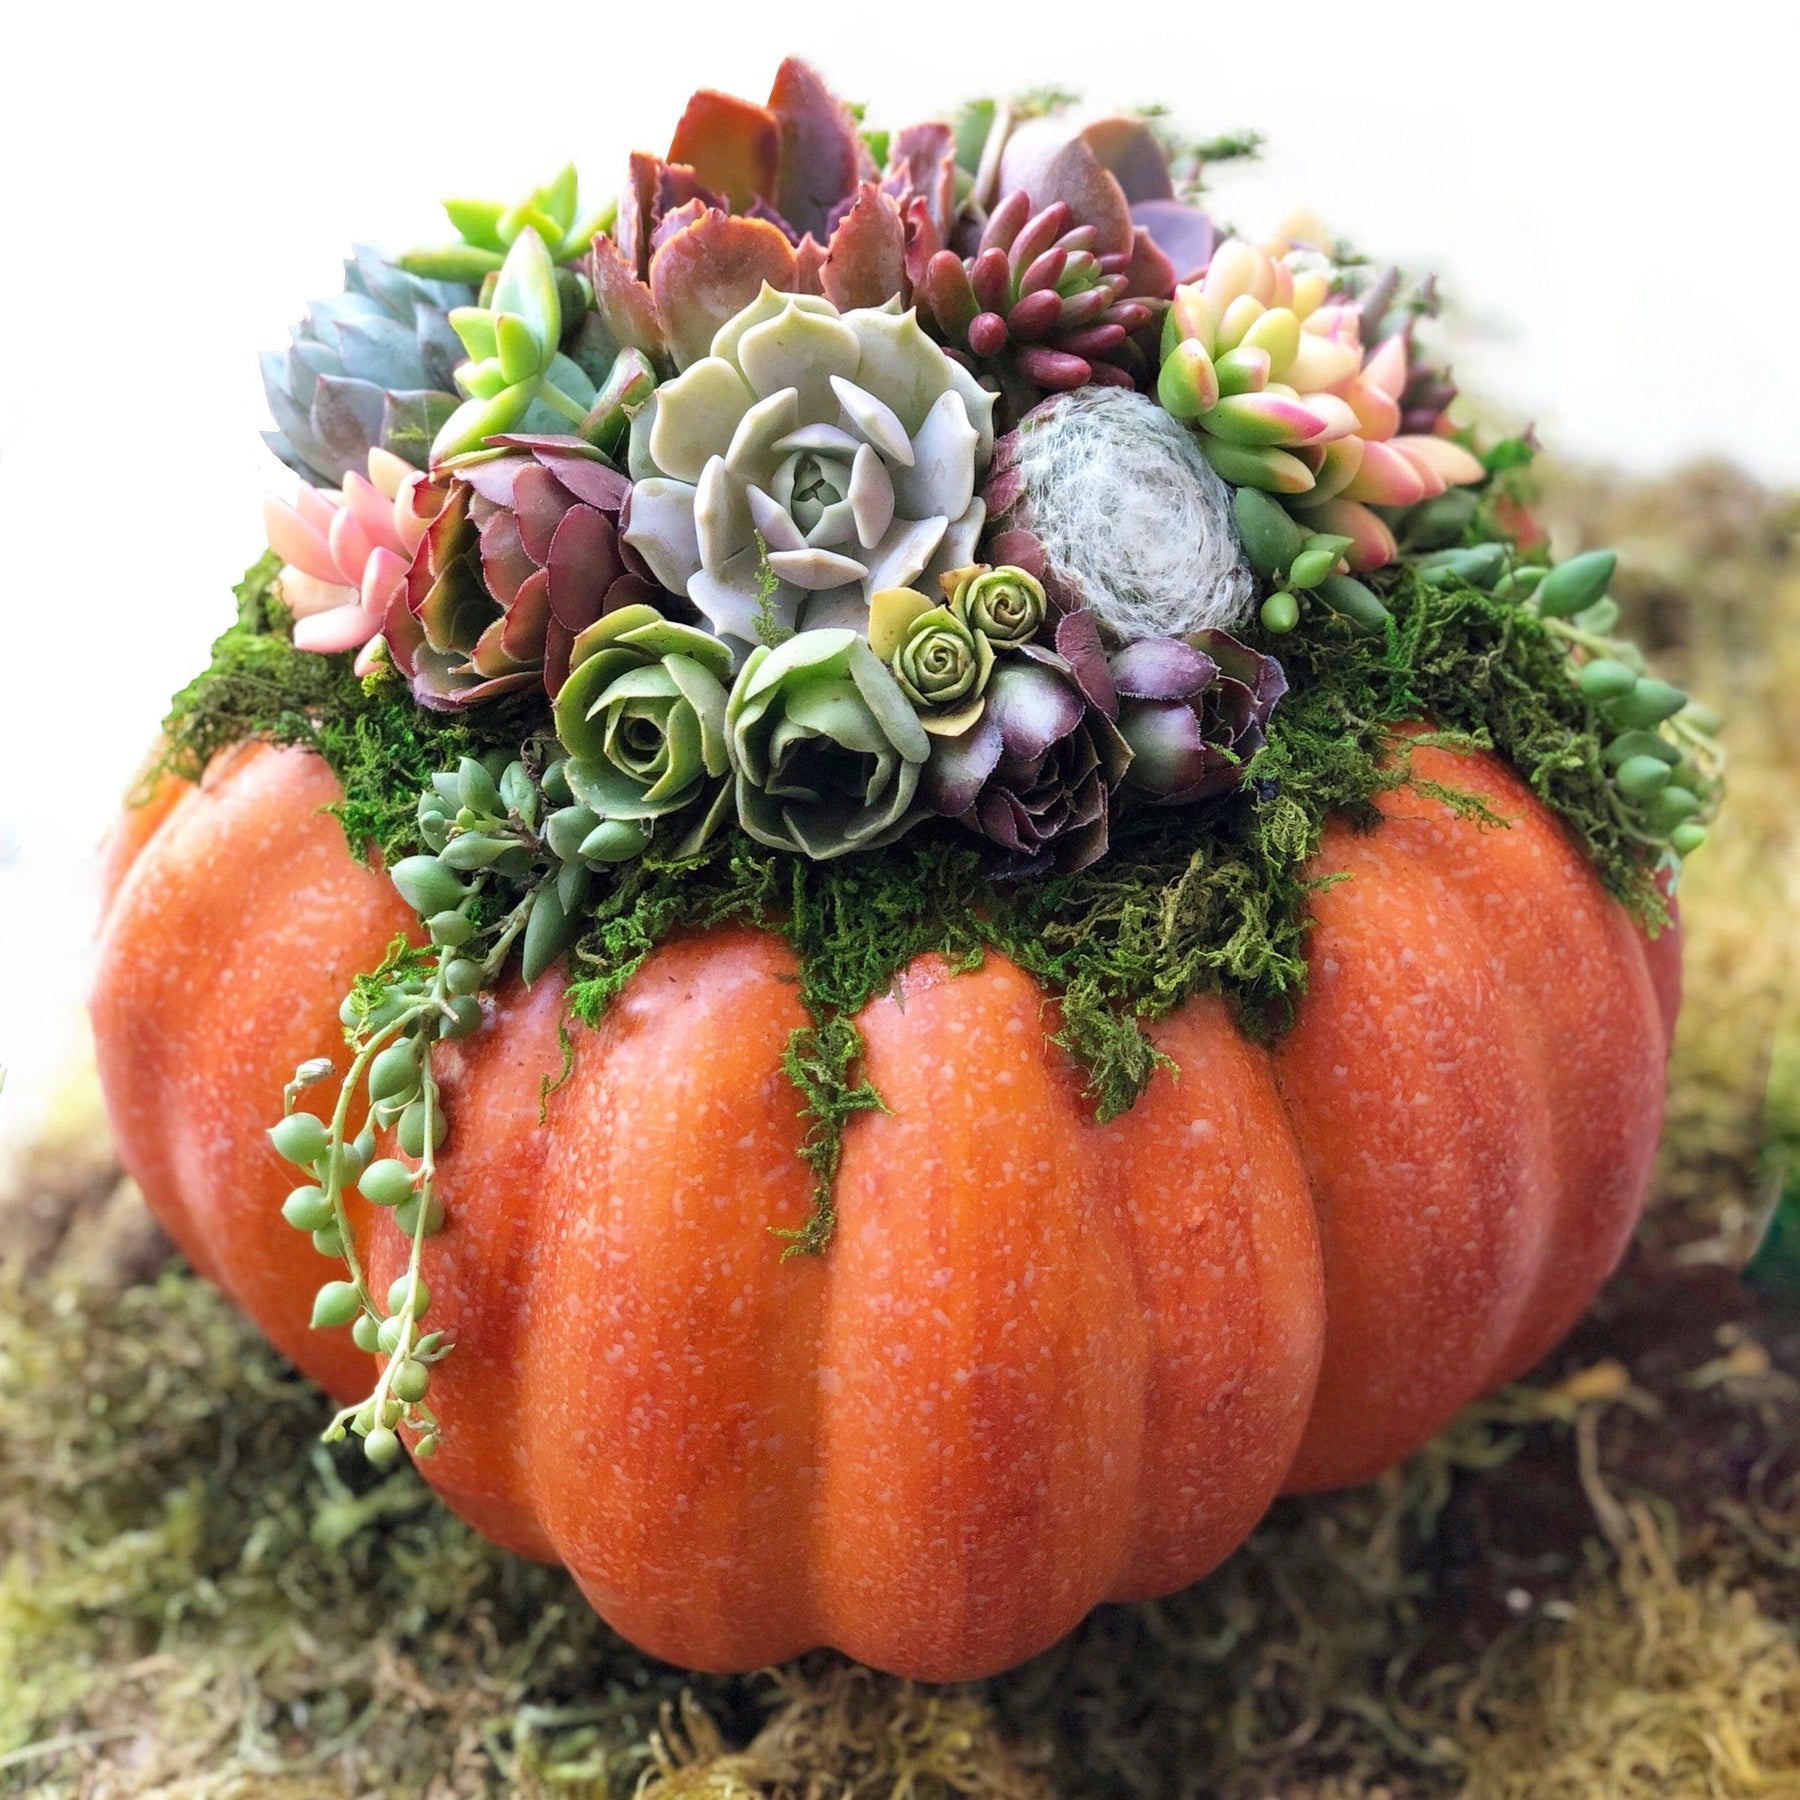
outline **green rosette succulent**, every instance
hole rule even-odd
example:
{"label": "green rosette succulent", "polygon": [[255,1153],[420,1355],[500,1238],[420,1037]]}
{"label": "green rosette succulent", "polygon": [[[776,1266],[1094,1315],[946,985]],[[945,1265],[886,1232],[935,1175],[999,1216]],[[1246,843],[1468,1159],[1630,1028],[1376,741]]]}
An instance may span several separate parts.
{"label": "green rosette succulent", "polygon": [[560,835],[571,838],[578,824],[582,827],[582,851],[592,838],[596,851],[616,843],[623,855],[635,854],[648,840],[647,823],[693,808],[699,809],[675,853],[692,853],[708,839],[723,815],[728,767],[726,716],[731,657],[727,646],[700,630],[667,620],[652,606],[633,603],[603,617],[578,635],[571,654],[571,671],[555,701],[556,734],[570,754],[564,775],[582,818],[563,822]]}
{"label": "green rosette succulent", "polygon": [[515,432],[575,431],[586,435],[598,396],[593,378],[559,347],[563,329],[563,305],[552,255],[535,229],[526,226],[509,249],[485,304],[452,310],[448,321],[470,357],[456,368],[454,379],[468,398],[447,419],[431,447],[431,465],[482,448],[490,437]]}
{"label": "green rosette succulent", "polygon": [[878,658],[886,663],[929,734],[954,736],[967,728],[979,715],[994,662],[994,650],[988,639],[946,605],[933,605],[914,589],[887,589],[872,598],[868,641]]}
{"label": "green rosette succulent", "polygon": [[974,565],[943,577],[951,612],[995,647],[1015,647],[1036,638],[1048,610],[1045,591],[1040,582],[1026,570],[1015,566]]}
{"label": "green rosette succulent", "polygon": [[727,702],[727,727],[739,822],[748,834],[763,844],[821,860],[885,845],[900,837],[921,815],[914,802],[931,740],[895,677],[857,633],[841,627],[800,632],[774,649],[759,645],[746,660]]}
{"label": "green rosette succulent", "polygon": [[552,181],[515,203],[449,198],[442,206],[459,239],[455,244],[407,251],[399,260],[399,267],[412,275],[437,280],[479,284],[502,267],[508,252],[528,228],[538,235],[557,264],[566,264],[586,255],[596,234],[609,227],[616,212],[616,201],[585,215],[579,205],[577,171],[567,164]]}

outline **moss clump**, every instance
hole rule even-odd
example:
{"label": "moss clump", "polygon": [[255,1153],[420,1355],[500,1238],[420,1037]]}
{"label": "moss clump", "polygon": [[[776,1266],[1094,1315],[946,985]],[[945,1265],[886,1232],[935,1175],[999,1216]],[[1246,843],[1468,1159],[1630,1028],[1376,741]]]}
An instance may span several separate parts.
{"label": "moss clump", "polygon": [[[673,863],[645,857],[599,885],[574,955],[571,1010],[591,1025],[655,947],[674,931],[737,921],[777,932],[795,947],[812,1029],[796,1035],[788,1056],[810,1123],[807,1153],[825,1182],[807,1245],[827,1234],[828,1183],[845,1117],[876,1102],[860,1078],[853,1016],[916,956],[934,951],[968,967],[995,950],[1036,976],[1060,1003],[1053,1035],[1089,1072],[1091,1097],[1102,1120],[1131,1106],[1159,1062],[1143,1027],[1201,993],[1223,993],[1258,1036],[1282,1029],[1304,984],[1310,860],[1332,815],[1372,828],[1378,795],[1409,779],[1407,750],[1395,727],[1428,719],[1449,743],[1493,749],[1513,764],[1584,844],[1605,886],[1650,921],[1662,919],[1651,854],[1624,826],[1602,759],[1598,720],[1569,680],[1563,646],[1515,606],[1469,587],[1428,585],[1403,569],[1390,582],[1391,627],[1378,639],[1333,626],[1277,642],[1292,684],[1239,791],[1207,809],[1128,809],[1115,823],[1111,853],[1081,873],[1001,886],[986,879],[977,843],[952,822],[930,822],[880,854],[817,863],[770,850],[731,828],[703,856]],[[394,858],[419,852],[416,799],[432,773],[546,730],[542,698],[444,716],[419,711],[391,675],[360,681],[342,659],[294,651],[272,598],[273,558],[264,558],[239,587],[239,622],[218,641],[211,668],[178,697],[167,724],[169,768],[193,776],[218,749],[247,736],[310,747],[329,761],[345,792],[337,811],[353,849]],[[1502,826],[1470,797],[1433,789],[1453,805]]]}

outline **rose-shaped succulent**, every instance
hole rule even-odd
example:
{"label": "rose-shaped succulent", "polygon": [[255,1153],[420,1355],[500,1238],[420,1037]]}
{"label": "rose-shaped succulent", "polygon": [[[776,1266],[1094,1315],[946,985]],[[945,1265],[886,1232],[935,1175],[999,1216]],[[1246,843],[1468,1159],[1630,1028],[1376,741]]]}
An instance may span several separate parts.
{"label": "rose-shaped succulent", "polygon": [[498,438],[493,449],[455,460],[409,491],[416,516],[428,522],[404,583],[389,602],[384,627],[390,652],[422,705],[448,711],[543,680],[553,697],[567,672],[571,647],[577,635],[609,609],[665,598],[616,530],[630,485],[595,449],[577,437]]}
{"label": "rose-shaped succulent", "polygon": [[1118,703],[1091,615],[1076,613],[1063,618],[1056,631],[1056,651],[1030,644],[995,667],[980,717],[959,737],[935,739],[923,789],[931,805],[988,838],[1004,852],[998,872],[1009,877],[1080,870],[1107,850],[1110,798],[1131,765],[1132,751],[1112,719]]}
{"label": "rose-shaped succulent", "polygon": [[739,822],[759,842],[821,860],[890,843],[916,822],[915,796],[931,742],[894,677],[855,631],[836,628],[802,632],[774,649],[760,645],[750,653],[730,694],[727,723]]}
{"label": "rose-shaped succulent", "polygon": [[948,573],[943,579],[951,611],[995,646],[1004,647],[1027,643],[1038,634],[1046,615],[1047,603],[1044,585],[1029,571],[1011,564],[994,567],[979,564]]}
{"label": "rose-shaped succulent", "polygon": [[933,605],[915,589],[885,589],[871,601],[869,642],[876,655],[888,664],[905,696],[915,706],[926,731],[936,735],[956,735],[972,724],[980,712],[983,695],[994,664],[994,652],[989,640],[946,605]]}
{"label": "rose-shaped succulent", "polygon": [[728,761],[725,726],[731,653],[715,638],[695,628],[666,620],[654,607],[639,604],[622,607],[589,626],[574,641],[569,675],[556,697],[556,733],[570,755],[564,774],[576,801],[592,813],[594,822],[652,821],[711,798],[682,847],[697,849],[720,819]]}
{"label": "rose-shaped succulent", "polygon": [[1251,756],[1264,742],[1268,719],[1288,685],[1279,661],[1252,649],[1223,631],[1196,632],[1188,639],[1144,639],[1128,645],[1110,659],[1110,671],[1119,700],[1118,728],[1134,754],[1125,778],[1127,787],[1161,804],[1185,804],[1215,797],[1239,784]]}
{"label": "rose-shaped succulent", "polygon": [[746,646],[790,629],[866,628],[871,596],[885,588],[917,586],[929,594],[936,574],[970,563],[986,512],[975,491],[992,453],[991,397],[923,333],[911,313],[866,308],[843,313],[818,296],[780,294],[765,286],[759,298],[719,328],[708,354],[659,390],[633,422],[630,469],[635,483],[626,540],[665,586],[691,600],[718,635]]}

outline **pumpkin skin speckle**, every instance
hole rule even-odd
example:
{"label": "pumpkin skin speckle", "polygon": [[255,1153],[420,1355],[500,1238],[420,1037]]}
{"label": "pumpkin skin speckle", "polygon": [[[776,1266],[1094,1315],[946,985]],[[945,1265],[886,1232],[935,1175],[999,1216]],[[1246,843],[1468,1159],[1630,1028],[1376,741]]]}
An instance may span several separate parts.
{"label": "pumpkin skin speckle", "polygon": [[[829,1253],[785,1260],[772,1228],[801,1225],[811,1204],[795,1098],[779,1059],[801,1013],[784,944],[734,927],[663,945],[594,1031],[576,1029],[573,1071],[539,1118],[540,1079],[560,1066],[561,977],[499,990],[484,1029],[442,1056],[452,1133],[439,1165],[449,1224],[424,1250],[434,1316],[457,1341],[432,1383],[444,1444],[421,1472],[478,1529],[526,1555],[565,1561],[597,1610],[647,1652],[699,1669],[747,1670],[825,1643],[894,1673],[940,1681],[984,1676],[1045,1648],[1100,1601],[1171,1592],[1227,1557],[1279,1491],[1361,1481],[1419,1446],[1468,1400],[1523,1371],[1566,1331],[1616,1261],[1640,1208],[1660,1123],[1663,1066],[1678,988],[1676,933],[1646,943],[1566,834],[1501,763],[1417,747],[1418,774],[1483,795],[1511,826],[1484,830],[1411,789],[1385,796],[1376,832],[1329,829],[1313,873],[1349,875],[1316,896],[1308,989],[1292,1031],[1268,1050],[1244,1039],[1222,1001],[1200,998],[1151,1029],[1173,1062],[1128,1114],[1096,1125],[1037,985],[999,956],[963,975],[922,957],[860,1015],[869,1075],[890,1109],[848,1122]],[[337,1002],[411,918],[386,880],[350,859],[327,806],[334,779],[309,753],[252,747],[219,758],[206,780],[131,822],[115,859],[92,1006],[102,1080],[122,1157],[174,1238],[306,1371],[346,1400],[367,1392],[371,1369],[345,1333],[308,1330],[312,1291],[335,1270],[276,1215],[290,1179],[263,1132],[298,1061],[341,1050]],[[404,1266],[400,1237],[362,1208],[356,1225],[378,1289]]]}

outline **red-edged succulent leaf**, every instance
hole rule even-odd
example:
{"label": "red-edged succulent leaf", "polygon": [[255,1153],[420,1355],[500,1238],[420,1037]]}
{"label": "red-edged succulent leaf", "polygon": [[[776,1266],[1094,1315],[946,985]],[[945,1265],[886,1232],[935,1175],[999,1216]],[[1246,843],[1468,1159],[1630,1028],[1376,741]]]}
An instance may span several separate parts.
{"label": "red-edged succulent leaf", "polygon": [[1142,223],[1135,225],[1133,247],[1126,273],[1125,291],[1131,294],[1163,300],[1172,299],[1179,276],[1172,258],[1161,246]]}
{"label": "red-edged succulent leaf", "polygon": [[776,227],[763,220],[730,217],[713,211],[665,242],[652,258],[650,288],[657,318],[662,322],[669,350],[678,368],[684,369],[707,354],[718,327],[758,296],[765,281],[780,292],[793,290],[796,261],[794,248]]}
{"label": "red-edged succulent leaf", "polygon": [[827,240],[831,213],[853,192],[861,178],[874,173],[850,115],[816,72],[807,64],[790,56],[779,67],[768,99],[768,110],[777,121],[779,136],[779,177],[770,198],[796,232]]}
{"label": "red-edged succulent leaf", "polygon": [[588,262],[588,272],[593,286],[596,311],[619,348],[637,348],[656,362],[668,357],[663,332],[650,289],[635,274],[610,238],[596,237]]}
{"label": "red-edged succulent leaf", "polygon": [[854,203],[833,234],[821,275],[823,294],[841,311],[865,307],[879,307],[891,297],[905,293],[904,249],[905,231],[898,204],[872,182],[863,182]]}
{"label": "red-edged succulent leaf", "polygon": [[1219,674],[1219,664],[1206,653],[1178,638],[1147,638],[1131,642],[1110,659],[1110,671],[1119,696],[1124,699],[1161,700],[1184,700],[1206,689]]}
{"label": "red-edged succulent leaf", "polygon": [[828,252],[809,231],[801,239],[795,252],[795,269],[794,292],[823,297],[823,274]]}
{"label": "red-edged succulent leaf", "polygon": [[500,509],[483,522],[480,531],[480,553],[483,579],[489,591],[503,608],[513,605],[526,582],[537,573],[540,562],[528,553],[523,542],[519,521],[508,511]]}
{"label": "red-edged succulent leaf", "polygon": [[914,288],[919,287],[929,263],[945,249],[943,239],[931,218],[928,207],[922,198],[915,196],[902,203],[901,210],[905,234],[904,266],[909,285]]}
{"label": "red-edged succulent leaf", "polygon": [[888,165],[882,180],[883,190],[901,204],[915,198],[924,200],[930,220],[941,237],[949,232],[955,213],[955,140],[950,125],[934,121],[909,126],[896,133],[891,141]]}
{"label": "red-edged succulent leaf", "polygon": [[643,152],[633,152],[629,158],[627,180],[620,197],[614,232],[616,249],[631,271],[641,279],[647,274],[650,233],[660,208],[659,189],[662,167],[660,160]]}
{"label": "red-edged succulent leaf", "polygon": [[1117,715],[1118,694],[1093,614],[1085,610],[1074,610],[1059,619],[1054,634],[1056,652],[1067,664],[1075,681],[1090,704],[1109,719]]}
{"label": "red-edged succulent leaf", "polygon": [[650,251],[652,259],[661,246],[677,233],[695,224],[710,212],[721,209],[709,206],[707,202],[697,197],[686,201],[662,214],[657,220],[651,234]]}
{"label": "red-edged succulent leaf", "polygon": [[780,123],[768,108],[711,90],[700,90],[690,98],[670,145],[667,162],[687,165],[704,185],[726,197],[734,210],[745,211],[757,197],[776,198],[782,148]]}
{"label": "red-edged succulent leaf", "polygon": [[615,527],[604,515],[589,506],[573,506],[556,526],[546,563],[550,612],[555,624],[573,636],[599,617],[610,587],[626,572],[619,554]]}

